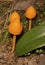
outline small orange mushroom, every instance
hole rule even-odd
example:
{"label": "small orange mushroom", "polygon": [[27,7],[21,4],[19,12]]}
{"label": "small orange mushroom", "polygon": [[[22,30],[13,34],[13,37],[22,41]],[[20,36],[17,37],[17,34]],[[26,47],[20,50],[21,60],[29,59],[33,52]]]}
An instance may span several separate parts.
{"label": "small orange mushroom", "polygon": [[32,19],[35,18],[37,13],[36,9],[32,6],[30,6],[26,11],[25,16],[30,19],[29,22],[29,31],[31,29],[32,23]]}
{"label": "small orange mushroom", "polygon": [[19,14],[15,11],[16,12],[11,13],[9,17],[10,22],[13,22],[15,20],[20,20],[20,18]]}
{"label": "small orange mushroom", "polygon": [[13,52],[15,47],[16,39],[16,35],[20,35],[22,31],[22,24],[20,23],[21,22],[15,21],[9,25],[9,32],[14,35],[13,38],[12,49],[11,53],[12,52]]}
{"label": "small orange mushroom", "polygon": [[16,35],[17,35],[21,34],[22,30],[22,25],[20,21],[20,17],[18,13],[16,11],[12,13],[9,18],[10,21],[9,30],[10,33],[13,34],[12,47],[11,53],[12,52],[13,52],[15,47],[16,39]]}

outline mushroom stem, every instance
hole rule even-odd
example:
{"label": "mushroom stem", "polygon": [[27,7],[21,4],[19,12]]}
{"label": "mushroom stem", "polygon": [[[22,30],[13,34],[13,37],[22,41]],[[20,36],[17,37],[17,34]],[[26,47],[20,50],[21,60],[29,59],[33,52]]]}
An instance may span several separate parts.
{"label": "mushroom stem", "polygon": [[29,31],[31,29],[32,25],[32,20],[30,18],[29,23]]}
{"label": "mushroom stem", "polygon": [[15,48],[16,38],[15,34],[13,37],[12,44],[12,48],[11,52],[13,52]]}

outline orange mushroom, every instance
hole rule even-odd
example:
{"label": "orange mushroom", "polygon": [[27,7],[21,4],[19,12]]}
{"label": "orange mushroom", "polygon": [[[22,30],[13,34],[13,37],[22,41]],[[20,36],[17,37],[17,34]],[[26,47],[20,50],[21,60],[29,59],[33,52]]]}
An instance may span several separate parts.
{"label": "orange mushroom", "polygon": [[9,25],[9,32],[15,36],[13,36],[13,40],[12,43],[13,41],[12,46],[12,51],[10,52],[13,52],[15,47],[16,39],[16,35],[20,35],[22,31],[22,24],[20,22],[16,21],[15,21]]}
{"label": "orange mushroom", "polygon": [[32,23],[32,19],[36,17],[37,12],[35,8],[32,6],[30,6],[26,11],[25,15],[29,20],[30,18],[29,23],[29,31],[31,29]]}
{"label": "orange mushroom", "polygon": [[20,20],[20,18],[19,14],[15,11],[16,12],[11,13],[9,17],[10,22],[13,22],[15,20]]}
{"label": "orange mushroom", "polygon": [[12,13],[9,18],[10,21],[9,30],[10,33],[13,34],[12,47],[12,51],[10,52],[13,52],[15,47],[16,39],[16,35],[17,35],[21,34],[22,30],[22,25],[20,21],[20,17],[18,13],[16,11]]}

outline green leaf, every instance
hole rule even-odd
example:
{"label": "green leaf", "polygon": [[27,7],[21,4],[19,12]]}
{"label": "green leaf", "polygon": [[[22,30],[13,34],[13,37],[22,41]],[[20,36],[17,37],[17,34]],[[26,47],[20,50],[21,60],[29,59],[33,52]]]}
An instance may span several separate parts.
{"label": "green leaf", "polygon": [[21,39],[17,42],[16,47],[16,54],[17,56],[21,56],[31,51],[40,47],[45,46],[45,25],[44,27],[41,23],[41,25],[33,28],[24,34]]}
{"label": "green leaf", "polygon": [[3,34],[3,42],[5,42],[8,34],[8,30],[7,29],[3,32],[2,36]]}
{"label": "green leaf", "polygon": [[38,25],[45,26],[45,21],[43,21],[43,22]]}

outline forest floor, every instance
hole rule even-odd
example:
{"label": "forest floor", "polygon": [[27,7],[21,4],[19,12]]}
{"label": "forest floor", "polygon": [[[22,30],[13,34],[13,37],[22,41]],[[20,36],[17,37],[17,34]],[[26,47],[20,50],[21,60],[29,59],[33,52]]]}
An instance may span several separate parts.
{"label": "forest floor", "polygon": [[[27,6],[33,5],[37,10],[37,15],[36,19],[32,20],[36,22],[33,22],[32,27],[33,27],[39,24],[43,21],[45,20],[45,1],[43,0],[21,0],[23,1],[19,0],[0,0],[0,65],[45,65],[45,46],[44,49],[43,47],[44,51],[43,53],[36,54],[38,53],[33,53],[29,55],[22,57],[17,57],[15,53],[16,52],[10,53],[12,45],[11,47],[12,37],[13,36],[9,34],[7,30],[8,29],[9,21],[9,16],[11,12],[16,11],[20,14],[21,18],[21,22],[22,22],[24,28],[23,32],[24,34],[27,30],[28,32],[28,21],[23,14],[24,14],[25,10],[29,7]],[[17,35],[17,41],[19,39]],[[24,6],[25,4],[25,8]],[[26,22],[25,23],[25,21],[26,21]]]}

